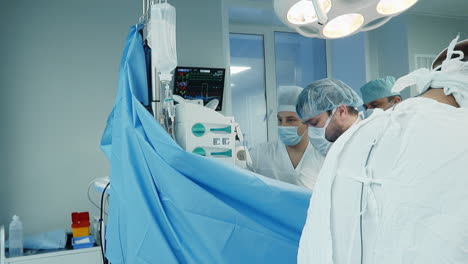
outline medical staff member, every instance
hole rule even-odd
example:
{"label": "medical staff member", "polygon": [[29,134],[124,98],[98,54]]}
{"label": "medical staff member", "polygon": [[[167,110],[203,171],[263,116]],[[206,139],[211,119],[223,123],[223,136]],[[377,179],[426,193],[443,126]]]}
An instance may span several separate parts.
{"label": "medical staff member", "polygon": [[391,76],[387,76],[387,77],[379,79],[374,80],[369,82],[360,88],[364,104],[363,106],[366,110],[379,108],[385,110],[389,109],[396,104],[402,101],[400,93],[390,91],[395,83],[395,78]]}
{"label": "medical staff member", "polygon": [[314,149],[314,148],[309,142],[307,135],[307,126],[301,122],[296,112],[296,101],[303,88],[296,86],[281,86],[278,90],[278,113],[277,111],[279,141],[264,143],[253,148],[250,152],[252,160],[252,164],[249,169],[264,176],[308,188],[313,189],[324,159],[324,156]]}
{"label": "medical staff member", "polygon": [[326,155],[332,144],[349,128],[361,120],[357,107],[362,106],[362,101],[358,94],[350,87],[341,81],[331,78],[327,78],[315,82],[306,87],[298,97],[296,109],[299,116],[308,127],[308,136],[311,143],[322,155]]}
{"label": "medical staff member", "polygon": [[327,263],[334,264],[346,263],[351,264],[374,263],[383,264],[406,263],[418,264],[437,263],[449,263],[466,264],[468,259],[468,195],[466,188],[468,181],[466,170],[468,162],[468,78],[468,41],[457,43],[458,36],[450,44],[445,53],[434,62],[433,70],[419,69],[399,79],[392,88],[396,93],[413,86],[421,95],[404,101],[388,110],[376,112],[372,117],[358,124],[340,137],[326,158],[311,199],[306,222],[300,239],[297,264]]}

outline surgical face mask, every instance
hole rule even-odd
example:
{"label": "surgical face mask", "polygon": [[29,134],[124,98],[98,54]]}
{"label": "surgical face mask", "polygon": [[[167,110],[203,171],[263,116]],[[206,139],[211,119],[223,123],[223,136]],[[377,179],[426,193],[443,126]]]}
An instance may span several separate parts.
{"label": "surgical face mask", "polygon": [[286,145],[291,146],[297,145],[300,141],[302,139],[303,135],[298,135],[298,127],[294,126],[279,126],[278,133],[279,133],[279,137],[280,141]]}
{"label": "surgical face mask", "polygon": [[395,104],[393,101],[389,101],[385,106],[381,107],[374,108],[370,109],[365,109],[363,113],[363,119],[366,119],[372,115],[375,111],[375,109],[382,110],[384,111],[389,109],[396,105]]}
{"label": "surgical face mask", "polygon": [[[384,110],[384,111],[389,109],[395,105],[395,101],[394,103],[393,98],[390,102],[389,100],[388,103],[384,106],[382,106],[374,108],[375,109],[380,109]],[[374,109],[370,109],[368,110],[372,110]]]}
{"label": "surgical face mask", "polygon": [[312,127],[312,126],[308,127],[308,136],[309,140],[316,150],[320,152],[322,155],[326,156],[332,144],[332,142],[328,141],[325,136],[326,130],[330,122],[332,117],[335,112],[335,110],[334,109],[332,113],[330,116],[327,120],[324,126],[325,127],[320,128],[316,127]]}

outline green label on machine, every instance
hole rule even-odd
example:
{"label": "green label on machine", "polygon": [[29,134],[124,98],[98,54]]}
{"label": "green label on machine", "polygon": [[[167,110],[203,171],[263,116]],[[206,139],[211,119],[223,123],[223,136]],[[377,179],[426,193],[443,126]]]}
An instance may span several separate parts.
{"label": "green label on machine", "polygon": [[195,155],[196,154],[203,156],[206,156],[206,152],[205,149],[204,149],[200,147],[196,148],[192,151]]}
{"label": "green label on machine", "polygon": [[229,151],[219,152],[213,152],[212,151],[211,156],[221,156],[232,157],[232,150],[227,150]]}
{"label": "green label on machine", "polygon": [[215,132],[222,132],[231,133],[232,129],[231,131],[231,126],[226,126],[228,127],[220,128],[211,128],[210,131]]}
{"label": "green label on machine", "polygon": [[204,135],[206,131],[205,127],[204,125],[200,123],[197,123],[192,126],[192,131],[193,135],[198,136],[196,137],[200,137]]}

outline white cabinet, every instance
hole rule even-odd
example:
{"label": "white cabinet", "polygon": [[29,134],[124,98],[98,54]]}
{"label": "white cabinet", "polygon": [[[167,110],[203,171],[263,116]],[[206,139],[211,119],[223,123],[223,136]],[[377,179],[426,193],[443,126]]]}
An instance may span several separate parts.
{"label": "white cabinet", "polygon": [[81,249],[73,250],[65,250],[57,252],[40,254],[27,256],[9,258],[5,258],[4,261],[5,264],[102,264],[102,260],[101,251],[100,247],[94,247],[92,248]]}
{"label": "white cabinet", "polygon": [[8,258],[5,258],[5,235],[4,226],[0,225],[0,264],[102,264],[102,256],[100,247],[95,247],[82,249],[70,250],[63,250],[55,252],[32,255]]}

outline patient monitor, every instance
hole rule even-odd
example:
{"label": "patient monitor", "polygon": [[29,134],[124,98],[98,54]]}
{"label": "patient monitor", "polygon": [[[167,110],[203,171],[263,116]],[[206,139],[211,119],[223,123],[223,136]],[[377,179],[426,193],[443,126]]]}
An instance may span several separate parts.
{"label": "patient monitor", "polygon": [[[207,106],[208,102],[214,102],[215,98],[219,102],[223,101],[225,69],[217,68],[187,67],[180,66],[175,69],[174,76],[174,89],[173,94],[178,95],[187,100],[196,100],[203,101],[203,105]],[[215,108],[216,111],[222,111],[222,104],[217,104]]]}

